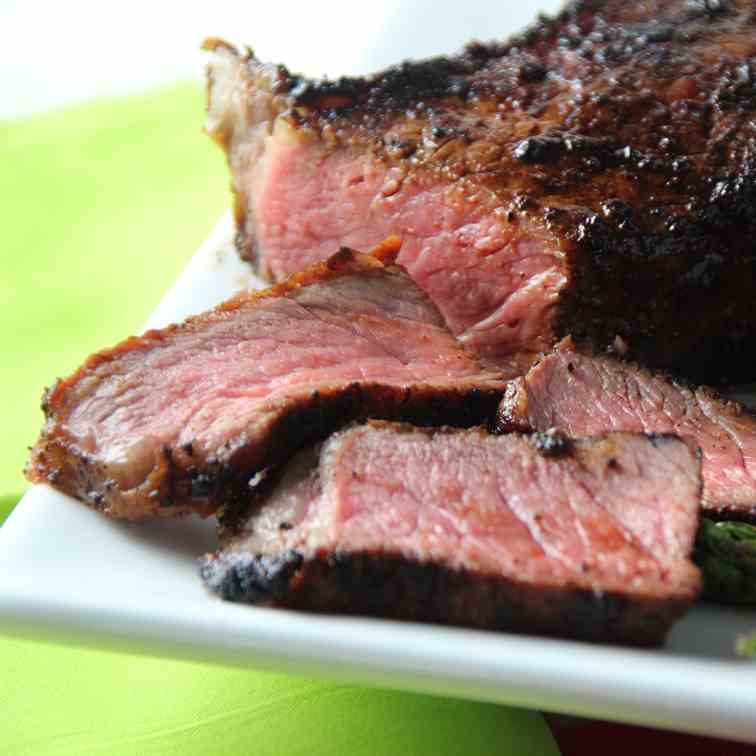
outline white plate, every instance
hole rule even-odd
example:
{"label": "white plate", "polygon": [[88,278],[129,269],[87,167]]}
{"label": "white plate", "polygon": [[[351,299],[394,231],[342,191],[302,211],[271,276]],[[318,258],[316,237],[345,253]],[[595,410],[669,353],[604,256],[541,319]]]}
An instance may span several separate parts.
{"label": "white plate", "polygon": [[[733,658],[735,635],[756,628],[756,611],[737,611],[701,605],[674,627],[666,650],[641,651],[530,637],[358,618],[326,617],[228,604],[206,593],[197,573],[196,558],[215,547],[213,522],[193,520],[131,524],[111,521],[43,485],[30,490],[0,530],[0,630],[7,633],[165,655],[344,678],[385,686],[488,700],[551,711],[633,722],[756,742],[756,664]],[[230,216],[223,218],[147,322],[156,328],[208,307],[242,287],[261,285],[234,254]]]}

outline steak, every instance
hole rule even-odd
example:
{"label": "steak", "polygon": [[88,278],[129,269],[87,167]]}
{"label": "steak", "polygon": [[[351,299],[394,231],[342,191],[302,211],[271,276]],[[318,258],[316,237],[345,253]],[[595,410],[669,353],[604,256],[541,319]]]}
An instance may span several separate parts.
{"label": "steak", "polygon": [[750,2],[696,0],[575,0],[554,18],[542,17],[523,33],[502,43],[470,45],[458,56],[404,63],[367,78],[312,81],[214,38],[204,44],[213,54],[209,65],[207,132],[225,148],[232,175],[239,251],[275,281],[326,255],[340,243],[363,249],[394,232],[404,240],[398,260],[438,306],[454,334],[483,355],[521,372],[531,357],[568,334],[600,351],[620,335],[634,359],[709,383],[752,379],[756,318],[752,297],[756,282],[756,15]]}
{"label": "steak", "polygon": [[388,263],[398,248],[394,239],[370,256],[346,250],[266,291],[241,293],[212,310],[162,330],[150,331],[90,357],[73,375],[56,383],[43,399],[47,422],[27,464],[26,475],[32,482],[47,482],[113,516],[134,519],[148,515],[172,515],[192,511],[210,515],[225,499],[248,496],[250,479],[261,469],[289,458],[292,452],[355,418],[371,416],[407,420],[422,424],[475,425],[494,413],[505,384],[500,375],[487,371],[448,332],[438,311],[402,269]]}
{"label": "steak", "polygon": [[739,403],[727,400],[710,389],[689,387],[634,364],[607,356],[588,356],[575,350],[568,338],[547,355],[524,376],[510,382],[499,410],[497,423],[500,430],[527,429],[543,431],[554,427],[572,435],[587,435],[610,431],[631,431],[673,433],[693,439],[702,451],[703,504],[706,514],[715,518],[737,519],[756,522],[756,415]]}
{"label": "steak", "polygon": [[268,485],[248,512],[227,510],[221,518],[221,551],[205,558],[200,569],[209,588],[228,600],[308,610],[362,614],[643,645],[660,644],[671,624],[698,594],[699,575],[689,559],[698,518],[700,487],[699,462],[695,449],[675,436],[614,434],[574,441],[555,434],[493,436],[482,430],[422,429],[406,425],[373,422],[334,434],[321,447],[303,451]]}

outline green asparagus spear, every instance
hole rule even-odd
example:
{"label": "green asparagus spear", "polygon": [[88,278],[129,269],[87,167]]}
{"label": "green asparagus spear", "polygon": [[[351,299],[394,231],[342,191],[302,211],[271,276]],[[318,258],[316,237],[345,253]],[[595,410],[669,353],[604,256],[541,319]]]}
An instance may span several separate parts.
{"label": "green asparagus spear", "polygon": [[756,659],[756,631],[747,635],[739,636],[736,642],[736,651],[739,655]]}
{"label": "green asparagus spear", "polygon": [[703,597],[708,600],[725,603],[744,604],[756,604],[756,527],[744,523],[734,522],[714,522],[703,518],[697,536],[694,553],[694,560],[701,570],[703,578]]}

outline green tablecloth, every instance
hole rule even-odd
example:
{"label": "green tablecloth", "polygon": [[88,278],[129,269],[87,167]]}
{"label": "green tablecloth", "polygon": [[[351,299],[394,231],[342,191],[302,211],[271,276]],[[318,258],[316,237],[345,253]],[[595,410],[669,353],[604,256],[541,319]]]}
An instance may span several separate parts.
{"label": "green tablecloth", "polygon": [[[39,397],[43,386],[76,366],[90,352],[135,331],[227,204],[227,176],[221,155],[200,132],[202,97],[200,88],[186,85],[155,93],[90,104],[45,116],[0,125],[0,215],[3,231],[0,324],[5,352],[0,371],[3,431],[0,437],[0,521],[8,514],[24,485],[20,468],[40,426]],[[489,705],[369,689],[257,672],[0,639],[0,753],[8,756],[50,754],[245,754],[285,756],[289,754],[479,754],[547,756],[557,751],[540,715]]]}

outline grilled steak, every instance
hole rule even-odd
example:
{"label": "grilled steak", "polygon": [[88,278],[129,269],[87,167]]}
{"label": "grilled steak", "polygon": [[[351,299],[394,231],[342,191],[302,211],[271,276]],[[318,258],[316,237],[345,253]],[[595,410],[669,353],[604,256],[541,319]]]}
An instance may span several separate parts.
{"label": "grilled steak", "polygon": [[204,559],[201,571],[209,587],[225,599],[309,610],[354,613],[644,645],[660,644],[669,626],[696,596],[700,579],[689,558],[698,517],[700,485],[698,453],[675,436],[612,434],[575,442],[554,434],[492,436],[482,430],[430,430],[388,423],[370,423],[335,434],[318,449],[300,452],[246,516],[230,510],[222,518],[221,551]]}
{"label": "grilled steak", "polygon": [[524,429],[544,430],[554,427],[574,435],[587,435],[610,431],[669,432],[692,438],[700,447],[702,453],[703,505],[707,514],[714,517],[756,521],[756,415],[738,403],[726,400],[709,389],[687,387],[633,364],[607,356],[591,357],[577,352],[569,340],[565,340],[522,377],[510,382],[498,413],[498,425],[501,430]]}
{"label": "grilled steak", "polygon": [[494,412],[504,385],[499,375],[483,370],[446,329],[438,311],[402,269],[381,261],[396,253],[394,241],[370,256],[345,250],[265,292],[241,293],[213,310],[174,326],[137,336],[89,358],[80,369],[47,392],[43,406],[48,421],[26,467],[29,480],[49,483],[113,516],[133,519],[151,514],[171,515],[194,510],[209,515],[225,497],[246,496],[251,475],[352,419],[367,416],[404,419],[419,423],[473,425]]}
{"label": "grilled steak", "polygon": [[368,78],[311,81],[215,39],[205,43],[214,53],[209,69],[207,130],[226,150],[232,174],[241,254],[276,281],[328,253],[339,243],[363,248],[394,232],[404,239],[399,261],[434,300],[454,333],[481,353],[521,363],[567,334],[601,349],[620,335],[638,360],[711,383],[726,377],[751,379],[756,316],[752,301],[756,275],[756,18],[751,2],[694,0],[574,0],[555,18],[541,18],[532,28],[502,44],[471,44],[458,56],[404,64]]}

